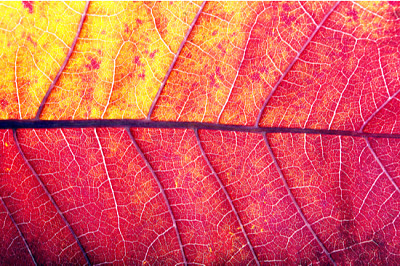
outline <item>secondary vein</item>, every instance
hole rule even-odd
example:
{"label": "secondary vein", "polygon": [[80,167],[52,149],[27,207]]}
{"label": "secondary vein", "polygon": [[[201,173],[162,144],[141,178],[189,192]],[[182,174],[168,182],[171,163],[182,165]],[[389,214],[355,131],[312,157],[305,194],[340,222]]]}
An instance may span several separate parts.
{"label": "secondary vein", "polygon": [[129,127],[127,127],[126,130],[136,150],[144,162],[151,173],[157,184],[163,197],[168,209],[169,214],[170,214],[173,225],[178,241],[184,265],[187,265],[187,261],[180,234],[179,230],[177,226],[176,219],[173,212],[165,191],[165,190],[158,177],[154,170],[145,156],[143,152],[140,148],[132,134]]}
{"label": "secondary vein", "polygon": [[38,109],[36,115],[34,119],[39,120],[44,107],[47,100],[65,68],[73,52],[80,34],[83,27],[83,24],[87,14],[88,7],[90,2],[88,1],[87,1],[82,15],[79,23],[77,32],[69,51],[55,78],[54,79],[51,84],[42,100]]}
{"label": "secondary vein", "polygon": [[336,265],[336,263],[333,259],[331,255],[317,235],[311,226],[300,207],[296,199],[292,193],[290,188],[284,176],[275,156],[270,146],[267,138],[266,133],[263,133],[263,138],[275,166],[283,183],[286,190],[291,200],[302,219],[306,226],[309,230],[313,236],[314,238],[327,256],[333,265]]}
{"label": "secondary vein", "polygon": [[304,44],[295,57],[288,66],[280,77],[279,79],[267,97],[262,106],[259,113],[256,121],[255,126],[258,126],[260,122],[265,109],[269,101],[283,80],[292,68],[299,58],[300,56],[307,47],[316,34],[331,14],[336,8],[339,5],[340,1],[339,1],[334,4],[334,5],[328,12],[324,17]]}
{"label": "secondary vein", "polygon": [[38,265],[33,255],[31,250],[28,245],[26,240],[18,225],[14,219],[11,213],[5,203],[2,197],[0,197],[0,200],[2,204],[6,210],[7,213],[13,224],[17,230],[31,258],[34,264],[34,265]]}
{"label": "secondary vein", "polygon": [[206,1],[204,1],[200,7],[188,30],[178,49],[177,53],[176,53],[172,62],[164,78],[162,83],[159,88],[150,108],[147,116],[147,120],[150,120],[155,107],[158,100],[160,96],[162,91],[165,86],[170,75],[179,56],[184,46],[198,19],[206,3]]}
{"label": "secondary vein", "polygon": [[255,261],[256,265],[260,265],[260,263],[255,253],[254,248],[248,237],[248,236],[237,210],[233,203],[232,199],[218,175],[215,171],[214,168],[208,158],[202,146],[200,138],[197,129],[194,129],[194,131],[198,145],[202,154],[202,155],[211,171],[219,184],[229,203],[236,218],[238,222],[242,232],[246,240],[248,247],[249,247]]}
{"label": "secondary vein", "polygon": [[47,188],[39,176],[33,168],[27,159],[25,155],[20,146],[19,140],[18,139],[16,130],[14,128],[13,133],[13,137],[16,144],[17,148],[25,163],[31,171],[42,188],[59,215],[68,228],[79,247],[88,265],[92,265],[89,259],[87,254],[70,224],[65,217],[54,200]]}

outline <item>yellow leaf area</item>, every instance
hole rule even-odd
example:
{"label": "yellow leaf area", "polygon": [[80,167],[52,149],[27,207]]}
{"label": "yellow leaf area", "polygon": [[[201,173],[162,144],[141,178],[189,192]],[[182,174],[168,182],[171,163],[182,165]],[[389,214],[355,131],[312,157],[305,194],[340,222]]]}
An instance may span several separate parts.
{"label": "yellow leaf area", "polygon": [[81,2],[0,2],[0,67],[2,76],[0,80],[0,119],[28,119],[34,117],[42,99],[63,63],[73,41],[85,4]]}
{"label": "yellow leaf area", "polygon": [[[274,85],[281,74],[295,56],[316,26],[310,14],[298,3],[260,3],[227,2],[221,3],[213,2],[207,3],[180,56],[161,96],[153,115],[153,119],[160,120],[196,121],[246,124],[254,122],[263,101]],[[325,12],[318,5],[315,12]]]}
{"label": "yellow leaf area", "polygon": [[63,119],[126,118],[137,119],[146,117],[151,104],[188,29],[199,8],[197,4],[185,2],[165,2],[157,3],[145,2],[91,2],[80,34],[75,48],[67,65],[49,98],[42,113],[41,119]]}
{"label": "yellow leaf area", "polygon": [[152,119],[161,120],[200,121],[208,122],[215,121],[226,99],[240,63],[240,59],[243,55],[251,24],[256,14],[254,7],[261,4],[255,3],[250,4],[235,2],[209,2],[205,6],[187,41],[162,93],[153,114]]}

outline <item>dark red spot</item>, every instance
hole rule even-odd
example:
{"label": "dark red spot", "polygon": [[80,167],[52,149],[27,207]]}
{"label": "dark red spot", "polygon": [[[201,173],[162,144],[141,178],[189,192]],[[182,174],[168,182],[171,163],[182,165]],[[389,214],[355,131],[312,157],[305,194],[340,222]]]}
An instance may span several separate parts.
{"label": "dark red spot", "polygon": [[145,78],[145,73],[142,73],[138,75],[138,77],[144,80]]}
{"label": "dark red spot", "polygon": [[93,57],[91,60],[91,63],[92,69],[99,69],[100,65]]}
{"label": "dark red spot", "polygon": [[85,66],[91,70],[94,69],[99,69],[100,65],[100,64],[95,58],[91,58],[90,60],[90,64],[88,64]]}
{"label": "dark red spot", "polygon": [[0,102],[0,106],[3,108],[7,107],[8,103],[5,99],[1,99]]}
{"label": "dark red spot", "polygon": [[140,65],[140,60],[139,56],[135,56],[134,61],[136,65]]}
{"label": "dark red spot", "polygon": [[199,83],[195,82],[194,82],[191,87],[193,91],[194,90],[195,90],[199,88]]}
{"label": "dark red spot", "polygon": [[400,8],[395,10],[394,9],[393,15],[395,19],[396,19],[400,18]]}
{"label": "dark red spot", "polygon": [[311,85],[314,84],[314,81],[308,78],[308,79],[305,80],[305,82],[307,85]]}
{"label": "dark red spot", "polygon": [[127,33],[129,33],[129,27],[126,23],[125,26],[125,28],[124,32]]}
{"label": "dark red spot", "polygon": [[136,22],[141,25],[143,23],[142,20],[138,19],[136,19]]}
{"label": "dark red spot", "polygon": [[[93,75],[87,74],[83,74],[81,75],[80,76],[80,77],[83,83],[87,83],[89,84],[93,83],[94,79],[93,81]],[[86,65],[87,68],[90,65]]]}
{"label": "dark red spot", "polygon": [[284,22],[288,25],[289,25],[294,21],[297,19],[293,16],[291,16],[283,15],[282,18]]}
{"label": "dark red spot", "polygon": [[350,10],[352,11],[348,11],[347,14],[348,16],[352,16],[353,21],[354,20],[357,20],[358,18],[358,13],[354,10]]}
{"label": "dark red spot", "polygon": [[30,35],[27,36],[27,41],[31,42],[36,48],[37,44],[37,43],[31,39]]}
{"label": "dark red spot", "polygon": [[315,74],[316,78],[317,79],[318,79],[320,83],[324,83],[326,79],[326,74],[324,72],[320,72]]}
{"label": "dark red spot", "polygon": [[152,52],[149,56],[152,60],[153,59],[155,55],[158,51],[159,50],[156,50]]}
{"label": "dark red spot", "polygon": [[33,1],[22,1],[22,4],[25,6],[23,7],[29,9],[29,13],[32,13],[33,11]]}
{"label": "dark red spot", "polygon": [[216,30],[212,32],[212,36],[213,36],[217,35],[218,31]]}
{"label": "dark red spot", "polygon": [[190,59],[192,58],[192,53],[191,52],[187,52],[183,51],[182,54],[183,57]]}

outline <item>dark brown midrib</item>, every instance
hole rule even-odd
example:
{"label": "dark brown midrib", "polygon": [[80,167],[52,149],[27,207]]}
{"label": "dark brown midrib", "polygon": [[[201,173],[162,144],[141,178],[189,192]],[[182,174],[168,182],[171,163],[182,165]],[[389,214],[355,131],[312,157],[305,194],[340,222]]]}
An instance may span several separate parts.
{"label": "dark brown midrib", "polygon": [[91,120],[0,120],[0,129],[22,129],[59,128],[87,128],[110,127],[124,128],[128,127],[145,128],[164,128],[187,129],[205,129],[212,130],[231,131],[255,133],[274,133],[313,134],[342,136],[365,137],[380,138],[390,138],[395,139],[400,138],[400,134],[376,133],[369,133],[357,131],[337,130],[298,128],[270,127],[261,127],[238,125],[218,124],[214,123],[192,122],[164,121],[139,120],[125,119],[93,119]]}

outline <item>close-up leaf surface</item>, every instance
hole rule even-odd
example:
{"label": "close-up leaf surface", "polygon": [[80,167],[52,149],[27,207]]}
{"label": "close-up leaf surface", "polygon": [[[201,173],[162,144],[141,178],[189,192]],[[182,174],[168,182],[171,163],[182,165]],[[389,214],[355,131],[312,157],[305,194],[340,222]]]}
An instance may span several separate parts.
{"label": "close-up leaf surface", "polygon": [[0,64],[2,73],[0,91],[0,265],[92,265],[96,264],[147,265],[397,265],[400,261],[400,7],[398,2],[134,2],[96,2],[23,1],[0,3]]}

